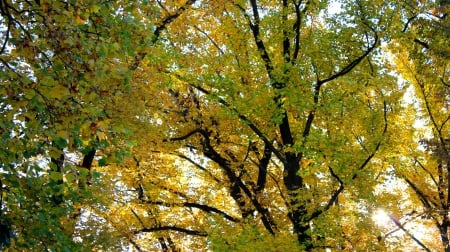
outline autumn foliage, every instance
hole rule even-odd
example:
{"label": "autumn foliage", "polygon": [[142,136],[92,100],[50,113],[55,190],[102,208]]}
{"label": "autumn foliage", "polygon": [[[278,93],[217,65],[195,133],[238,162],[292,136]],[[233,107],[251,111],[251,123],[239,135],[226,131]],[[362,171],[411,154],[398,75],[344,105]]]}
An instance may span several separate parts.
{"label": "autumn foliage", "polygon": [[[449,4],[445,1],[344,1],[262,0],[40,1],[0,1],[0,249],[8,251],[156,251],[348,251],[399,251],[419,249],[450,252],[449,232],[450,226],[450,137]],[[387,224],[373,219],[373,215],[381,210],[388,216]]]}

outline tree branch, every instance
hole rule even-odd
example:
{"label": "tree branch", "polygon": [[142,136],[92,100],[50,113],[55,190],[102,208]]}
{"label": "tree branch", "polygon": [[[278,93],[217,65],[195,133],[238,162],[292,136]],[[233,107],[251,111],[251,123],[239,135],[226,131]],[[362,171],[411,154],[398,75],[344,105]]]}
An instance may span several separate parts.
{"label": "tree branch", "polygon": [[266,229],[272,234],[274,234],[274,228],[276,228],[275,224],[271,220],[268,211],[263,207],[250,190],[242,181],[240,177],[236,176],[230,166],[230,161],[224,158],[218,153],[214,149],[211,145],[208,132],[203,131],[199,132],[204,136],[204,148],[203,152],[205,156],[209,158],[218,164],[224,170],[232,184],[231,193],[232,197],[236,200],[238,204],[242,204],[245,200],[240,193],[240,189],[245,193],[255,208],[261,215],[261,219]]}
{"label": "tree branch", "polygon": [[209,171],[204,167],[199,164],[190,158],[180,153],[174,153],[174,155],[183,159],[187,161],[202,171],[208,174],[215,182],[220,183],[222,182],[217,178]]}
{"label": "tree branch", "polygon": [[230,166],[230,161],[220,155],[212,146],[210,142],[209,136],[209,132],[203,129],[196,129],[181,137],[173,138],[171,139],[181,140],[185,139],[194,134],[198,133],[203,136],[203,154],[208,158],[217,163],[225,172],[230,182],[232,183],[231,188],[231,195],[235,201],[239,204],[245,203],[244,199],[240,193],[241,189],[250,200],[257,211],[261,214],[261,218],[264,225],[268,231],[272,234],[274,234],[274,230],[275,224],[271,221],[269,217],[268,212],[259,202],[254,196],[248,187],[242,182],[241,178],[237,176],[233,171]]}
{"label": "tree branch", "polygon": [[145,227],[145,225],[141,218],[140,217],[135,211],[134,209],[131,209],[131,211],[133,214],[138,220],[140,224],[144,227]]}
{"label": "tree branch", "polygon": [[408,19],[404,26],[402,30],[402,32],[405,32],[408,28],[409,24],[419,15],[416,14],[409,18]]}
{"label": "tree branch", "polygon": [[269,162],[271,158],[272,153],[270,149],[267,145],[264,146],[264,150],[263,157],[259,160],[258,169],[258,174],[256,191],[259,192],[261,192],[264,188],[266,183],[267,177],[267,169]]}
{"label": "tree branch", "polygon": [[303,0],[301,0],[297,3],[293,1],[296,18],[293,28],[295,32],[294,43],[294,50],[292,58],[293,59],[292,63],[294,64],[296,61],[298,57],[300,49],[300,30],[302,21],[302,17],[301,15],[306,12],[309,1],[307,1],[305,8],[301,12],[300,8],[302,1]]}
{"label": "tree branch", "polygon": [[[185,140],[192,136],[193,135],[197,133],[201,133],[199,134],[204,135],[205,131],[199,128],[197,128],[193,130],[186,134],[182,136],[178,137],[169,138],[170,141],[176,141]],[[166,141],[168,140],[163,140]]]}
{"label": "tree branch", "polygon": [[143,203],[151,204],[169,207],[185,207],[196,208],[201,210],[205,212],[218,214],[222,216],[226,219],[235,222],[239,222],[240,220],[236,218],[231,216],[223,211],[214,207],[197,203],[187,202],[179,202],[171,203],[160,201],[144,201]]}
{"label": "tree branch", "polygon": [[133,232],[134,234],[143,233],[155,232],[162,231],[175,231],[183,233],[190,235],[201,236],[206,237],[207,235],[207,233],[202,231],[193,230],[185,228],[174,226],[159,226],[157,227],[147,228],[143,228],[139,230],[137,230]]}
{"label": "tree branch", "polygon": [[322,80],[319,80],[317,85],[321,85],[327,82],[331,81],[340,77],[350,72],[354,68],[366,57],[375,49],[379,41],[378,33],[375,30],[375,29],[368,25],[366,25],[374,34],[374,40],[373,44],[369,46],[367,50],[361,55],[352,61],[338,72],[334,74],[333,74],[327,78]]}
{"label": "tree branch", "polygon": [[414,158],[414,160],[431,178],[433,182],[436,186],[437,187],[439,186],[438,183],[433,175],[429,170],[425,168],[421,162],[416,158]]}
{"label": "tree branch", "polygon": [[330,199],[325,208],[325,210],[328,210],[331,206],[333,204],[337,201],[337,198],[339,195],[344,189],[344,183],[339,177],[333,170],[330,166],[329,168],[330,174],[338,181],[340,186],[339,187],[333,194],[333,195]]}
{"label": "tree branch", "polygon": [[434,202],[428,199],[428,198],[413,182],[405,176],[403,176],[403,177],[407,183],[413,190],[419,198],[423,204],[426,209],[428,209],[428,211],[430,211],[434,208],[430,205],[433,204],[433,206],[437,206],[438,205]]}
{"label": "tree branch", "polygon": [[427,252],[431,252],[431,250],[429,249],[418,239],[402,225],[394,216],[390,215],[389,216],[389,217],[394,224],[402,230],[409,236]]}
{"label": "tree branch", "polygon": [[413,41],[419,44],[426,49],[429,49],[430,48],[429,44],[420,40],[416,38],[413,40]]}
{"label": "tree branch", "polygon": [[316,218],[329,209],[337,200],[339,195],[344,189],[344,183],[339,177],[333,170],[330,166],[329,168],[330,173],[339,183],[339,188],[334,191],[331,197],[328,202],[324,207],[317,210],[313,212],[310,216],[307,221],[310,221]]}
{"label": "tree branch", "polygon": [[[170,14],[163,18],[159,23],[153,33],[152,39],[151,40],[151,44],[154,44],[159,38],[161,34],[167,27],[170,24],[177,18],[185,11],[197,1],[195,0],[187,0],[185,4],[177,9],[174,14]],[[129,66],[129,70],[136,70],[139,66],[140,62],[144,59],[147,54],[146,52],[138,52],[135,57],[133,63]]]}
{"label": "tree branch", "polygon": [[289,34],[287,30],[286,31],[287,25],[287,18],[288,4],[288,0],[282,0],[282,14],[281,16],[282,20],[282,24],[283,44],[283,57],[285,62],[288,63],[291,61],[290,48],[290,43]]}
{"label": "tree branch", "polygon": [[254,39],[255,43],[265,67],[270,80],[273,81],[272,86],[278,89],[282,88],[282,83],[276,82],[273,73],[274,67],[266,48],[264,43],[262,40],[260,33],[260,29],[259,25],[260,21],[257,3],[256,0],[250,0],[254,21],[253,23],[250,17],[241,5],[235,5],[240,9],[247,20]]}
{"label": "tree branch", "polygon": [[[388,128],[387,111],[387,105],[385,99],[383,102],[383,113],[384,125],[381,139],[378,142],[373,151],[364,161],[360,166],[358,169],[358,170],[362,170],[363,169],[368,165],[370,161],[375,155],[377,153],[381,146],[382,141],[384,137],[387,132]],[[357,173],[354,173],[353,177],[352,175],[352,179],[356,179],[357,177]]]}
{"label": "tree branch", "polygon": [[[223,99],[219,97],[217,98],[219,102],[219,103],[228,108],[233,112],[237,114],[239,119],[253,131],[270,149],[280,161],[284,163],[286,161],[282,154],[274,147],[272,143],[256,125],[252,123],[250,119],[249,119],[244,115],[243,115],[235,108],[234,108],[227,102]],[[191,86],[195,88],[205,94],[210,95],[211,93],[207,90],[199,86],[191,84]]]}
{"label": "tree branch", "polygon": [[94,158],[95,158],[96,150],[95,148],[92,148],[88,153],[84,155],[83,161],[82,163],[82,167],[88,169],[90,171],[92,166]]}
{"label": "tree branch", "polygon": [[206,37],[214,46],[219,52],[221,56],[222,55],[226,53],[220,48],[220,47],[206,32],[202,30],[196,25],[194,25],[194,28]]}

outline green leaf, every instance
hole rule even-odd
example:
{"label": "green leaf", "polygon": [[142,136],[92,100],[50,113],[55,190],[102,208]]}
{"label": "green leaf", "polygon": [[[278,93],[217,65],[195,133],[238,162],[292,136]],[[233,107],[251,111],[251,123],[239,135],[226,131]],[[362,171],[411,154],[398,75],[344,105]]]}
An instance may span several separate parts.
{"label": "green leaf", "polygon": [[69,174],[67,174],[64,176],[67,183],[69,183],[69,184],[75,181],[76,179],[75,175],[71,173]]}
{"label": "green leaf", "polygon": [[54,171],[50,172],[49,176],[52,181],[61,181],[63,177],[61,173],[59,172]]}
{"label": "green leaf", "polygon": [[99,11],[101,7],[98,5],[94,5],[92,6],[91,7],[91,11],[92,13],[96,13],[99,12]]}
{"label": "green leaf", "polygon": [[25,89],[24,92],[24,97],[29,100],[33,98],[35,95],[35,91],[32,89]]}
{"label": "green leaf", "polygon": [[107,161],[103,156],[102,158],[98,160],[98,165],[102,167],[105,166],[107,166]]}
{"label": "green leaf", "polygon": [[102,175],[102,173],[95,171],[93,173],[93,178],[96,179],[100,178]]}
{"label": "green leaf", "polygon": [[[56,159],[60,157],[63,152],[59,149],[55,147],[51,147],[53,148],[50,148],[48,153],[51,158],[55,158]],[[53,164],[52,162],[51,165]]]}
{"label": "green leaf", "polygon": [[67,140],[60,137],[55,137],[54,142],[59,149],[63,149],[68,146]]}
{"label": "green leaf", "polygon": [[80,175],[83,177],[87,177],[89,174],[90,173],[88,169],[84,168],[80,168],[79,171]]}
{"label": "green leaf", "polygon": [[79,136],[75,136],[74,138],[73,136],[73,142],[75,147],[81,147],[83,146],[83,142],[81,138]]}

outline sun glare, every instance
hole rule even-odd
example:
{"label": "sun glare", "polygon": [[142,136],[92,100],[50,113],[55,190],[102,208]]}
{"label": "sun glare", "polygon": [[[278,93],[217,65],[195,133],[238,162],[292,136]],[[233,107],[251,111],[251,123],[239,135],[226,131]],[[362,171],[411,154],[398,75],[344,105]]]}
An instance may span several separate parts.
{"label": "sun glare", "polygon": [[382,209],[378,209],[372,216],[372,219],[376,224],[381,225],[386,225],[390,222],[390,218],[388,214],[384,211]]}

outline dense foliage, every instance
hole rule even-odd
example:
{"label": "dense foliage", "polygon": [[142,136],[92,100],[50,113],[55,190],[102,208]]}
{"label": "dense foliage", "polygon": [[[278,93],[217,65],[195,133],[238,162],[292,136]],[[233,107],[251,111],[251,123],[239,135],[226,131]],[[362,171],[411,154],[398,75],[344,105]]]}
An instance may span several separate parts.
{"label": "dense foliage", "polygon": [[[0,249],[11,251],[117,251],[129,249],[140,251],[204,251],[322,251],[327,248],[348,251],[412,250],[420,248],[430,251],[450,251],[449,233],[450,225],[450,128],[449,3],[445,1],[412,1],[231,0],[30,1],[0,0]],[[373,215],[382,210],[388,215],[388,223],[374,222]]]}

